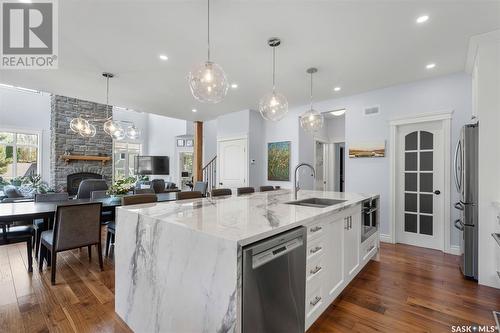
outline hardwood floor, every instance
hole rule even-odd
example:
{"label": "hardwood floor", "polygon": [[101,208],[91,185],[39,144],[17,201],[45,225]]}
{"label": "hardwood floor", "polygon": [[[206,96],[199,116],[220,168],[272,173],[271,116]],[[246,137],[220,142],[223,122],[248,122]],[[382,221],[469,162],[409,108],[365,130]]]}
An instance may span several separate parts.
{"label": "hardwood floor", "polygon": [[[451,332],[451,325],[494,325],[491,310],[500,308],[500,290],[479,286],[474,282],[463,280],[458,271],[458,257],[443,254],[437,251],[402,245],[382,244],[380,262],[370,262],[339,298],[307,332]],[[112,260],[104,259],[105,271],[100,272],[95,255],[89,264],[86,249],[62,253],[58,257],[57,286],[50,286],[50,271],[45,268],[41,274],[36,268],[31,276],[27,271],[27,261],[25,244],[0,246],[0,332],[129,332],[128,327],[114,314],[114,273]]]}
{"label": "hardwood floor", "polygon": [[326,332],[452,332],[451,325],[495,325],[491,310],[500,310],[500,290],[479,285],[474,282],[463,279],[458,268],[459,257],[442,253],[438,251],[399,244],[395,245],[382,243],[379,263],[372,260],[307,332],[309,333]]}

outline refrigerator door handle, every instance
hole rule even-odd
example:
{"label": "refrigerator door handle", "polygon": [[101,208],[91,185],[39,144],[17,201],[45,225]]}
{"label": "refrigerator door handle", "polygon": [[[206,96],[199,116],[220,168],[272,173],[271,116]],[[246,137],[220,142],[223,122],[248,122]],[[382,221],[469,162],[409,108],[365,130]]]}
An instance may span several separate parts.
{"label": "refrigerator door handle", "polygon": [[461,192],[461,187],[459,179],[458,171],[458,158],[461,146],[461,142],[460,139],[457,143],[454,156],[454,163],[453,161],[454,169],[454,177],[456,188],[458,192]]}
{"label": "refrigerator door handle", "polygon": [[455,228],[456,228],[461,231],[465,230],[464,229],[463,223],[462,223],[460,219],[456,219],[458,220],[455,220],[454,224]]}

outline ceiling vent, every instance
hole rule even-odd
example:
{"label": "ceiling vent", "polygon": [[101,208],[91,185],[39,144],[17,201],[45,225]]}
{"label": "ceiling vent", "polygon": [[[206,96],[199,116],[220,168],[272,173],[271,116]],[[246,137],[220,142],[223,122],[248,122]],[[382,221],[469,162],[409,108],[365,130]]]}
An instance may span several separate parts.
{"label": "ceiling vent", "polygon": [[364,114],[365,116],[369,116],[378,115],[380,113],[380,109],[379,106],[374,106],[372,107],[368,107],[364,109]]}

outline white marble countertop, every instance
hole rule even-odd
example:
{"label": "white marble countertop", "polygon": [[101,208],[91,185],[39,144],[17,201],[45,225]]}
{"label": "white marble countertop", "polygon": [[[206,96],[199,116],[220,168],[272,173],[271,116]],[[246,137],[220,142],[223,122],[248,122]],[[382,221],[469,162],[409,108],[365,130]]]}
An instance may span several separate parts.
{"label": "white marble countertop", "polygon": [[176,224],[217,237],[238,242],[242,245],[246,245],[255,241],[312,221],[316,218],[329,214],[335,211],[358,203],[368,198],[378,196],[370,194],[312,191],[300,190],[298,194],[298,200],[312,197],[348,200],[342,203],[323,208],[307,207],[285,204],[293,199],[293,193],[289,190],[277,190],[279,191],[259,192],[248,195],[197,199],[139,205],[117,208],[135,212],[142,216],[146,216],[154,219]]}
{"label": "white marble countertop", "polygon": [[371,194],[350,193],[315,191],[299,190],[298,195],[298,200],[313,197],[347,200],[342,203],[323,208],[306,207],[286,204],[286,202],[293,201],[293,192],[289,190],[277,190],[279,191],[259,192],[248,195],[198,199],[120,207],[119,210],[126,210],[154,219],[181,226],[217,237],[238,242],[242,246],[292,228],[312,221],[316,218],[329,214],[337,210],[351,206],[369,198],[379,196]]}

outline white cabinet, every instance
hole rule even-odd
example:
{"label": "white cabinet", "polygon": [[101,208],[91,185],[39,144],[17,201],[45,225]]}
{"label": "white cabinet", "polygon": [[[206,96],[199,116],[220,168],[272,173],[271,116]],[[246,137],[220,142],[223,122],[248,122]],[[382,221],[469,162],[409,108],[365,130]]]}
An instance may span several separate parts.
{"label": "white cabinet", "polygon": [[344,231],[343,216],[328,225],[327,244],[327,251],[326,255],[329,268],[327,274],[327,279],[326,284],[329,296],[334,298],[340,294],[344,286],[344,264],[343,266],[344,258]]}
{"label": "white cabinet", "polygon": [[356,205],[322,218],[308,225],[307,230],[306,299],[306,329],[310,326],[342,291],[345,287],[361,269],[360,243],[361,237],[361,205]]}
{"label": "white cabinet", "polygon": [[361,215],[360,210],[357,213],[352,211],[352,214],[346,215],[343,220],[344,222],[344,270],[347,280],[350,281],[356,275],[359,265],[360,257],[359,253],[360,249],[360,239]]}

